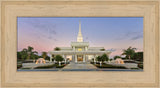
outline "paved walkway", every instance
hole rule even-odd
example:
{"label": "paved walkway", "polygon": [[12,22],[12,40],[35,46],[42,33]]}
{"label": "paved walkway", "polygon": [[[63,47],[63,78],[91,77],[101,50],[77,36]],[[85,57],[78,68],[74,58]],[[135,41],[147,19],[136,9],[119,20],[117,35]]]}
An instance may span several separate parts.
{"label": "paved walkway", "polygon": [[79,63],[77,64],[72,62],[66,66],[62,69],[63,71],[70,70],[96,70],[98,68],[93,65],[88,63]]}
{"label": "paved walkway", "polygon": [[19,69],[16,71],[144,71],[141,69],[119,69],[105,68],[98,68],[93,65],[89,63],[79,63],[77,64],[72,62],[63,68],[56,68],[42,69]]}

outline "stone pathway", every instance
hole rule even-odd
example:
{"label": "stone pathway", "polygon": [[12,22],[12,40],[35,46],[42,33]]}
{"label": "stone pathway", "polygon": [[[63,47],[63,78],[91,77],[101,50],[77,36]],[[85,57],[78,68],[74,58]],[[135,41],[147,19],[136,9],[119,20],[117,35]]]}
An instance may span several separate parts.
{"label": "stone pathway", "polygon": [[98,68],[93,65],[89,63],[79,63],[77,64],[72,62],[66,66],[62,69],[63,71],[68,70],[96,70]]}
{"label": "stone pathway", "polygon": [[98,68],[93,65],[89,63],[85,63],[81,62],[76,64],[76,63],[71,62],[71,63],[66,66],[63,68],[55,68],[41,69],[19,69],[16,71],[143,71],[143,69],[137,69],[139,70],[135,69],[120,69],[106,68]]}

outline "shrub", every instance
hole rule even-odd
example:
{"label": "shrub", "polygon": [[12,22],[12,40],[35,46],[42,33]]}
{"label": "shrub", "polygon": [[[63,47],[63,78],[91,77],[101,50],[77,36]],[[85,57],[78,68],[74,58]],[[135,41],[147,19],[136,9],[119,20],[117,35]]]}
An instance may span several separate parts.
{"label": "shrub", "polygon": [[99,68],[113,68],[122,69],[126,69],[126,67],[122,66],[116,66],[107,64],[103,64],[101,67],[99,64],[94,65]]}
{"label": "shrub", "polygon": [[55,67],[55,64],[51,65],[43,66],[39,66],[34,69],[44,69],[51,68]]}
{"label": "shrub", "polygon": [[124,61],[124,63],[137,63],[134,61]]}
{"label": "shrub", "polygon": [[90,64],[94,64],[94,62],[90,62]]}
{"label": "shrub", "polygon": [[140,69],[138,68],[130,68],[133,69]]}
{"label": "shrub", "polygon": [[35,69],[43,69],[54,68],[54,67],[57,68],[62,68],[67,65],[63,64],[60,66],[58,65],[60,64],[53,64],[53,65],[41,66],[36,67]]}
{"label": "shrub", "polygon": [[66,65],[60,65],[62,66],[56,65],[56,68],[62,68]]}
{"label": "shrub", "polygon": [[32,69],[30,68],[20,68],[23,69]]}
{"label": "shrub", "polygon": [[26,60],[21,63],[33,63],[33,60]]}
{"label": "shrub", "polygon": [[142,69],[143,69],[143,64],[138,64],[138,67]]}
{"label": "shrub", "polygon": [[18,64],[17,66],[17,70],[18,69],[22,67],[22,64]]}
{"label": "shrub", "polygon": [[55,58],[56,61],[60,62],[64,60],[64,58],[60,55],[56,55]]}
{"label": "shrub", "polygon": [[55,47],[54,49],[55,51],[59,51],[62,50],[58,47]]}

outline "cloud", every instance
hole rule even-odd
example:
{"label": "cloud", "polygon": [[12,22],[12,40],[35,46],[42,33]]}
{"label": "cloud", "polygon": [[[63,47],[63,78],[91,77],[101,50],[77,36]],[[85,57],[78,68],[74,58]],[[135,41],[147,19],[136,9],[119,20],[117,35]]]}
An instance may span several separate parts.
{"label": "cloud", "polygon": [[110,48],[112,49],[107,49],[107,51],[113,52],[117,50],[118,49]]}
{"label": "cloud", "polygon": [[[35,33],[34,33],[37,37],[38,35],[37,34],[43,35],[43,37],[49,39],[53,39],[54,36],[57,35],[57,30],[56,32],[57,24],[44,20],[34,19],[35,20],[31,19],[33,20],[28,20],[24,23],[26,23],[30,26],[31,26]],[[56,39],[55,41],[57,41]]]}
{"label": "cloud", "polygon": [[54,41],[59,41],[56,39],[54,39]]}
{"label": "cloud", "polygon": [[87,40],[88,38],[89,37],[84,38]]}
{"label": "cloud", "polygon": [[144,35],[136,35],[132,37],[131,40],[136,40],[144,37],[142,36]]}
{"label": "cloud", "polygon": [[50,37],[49,35],[48,39],[52,39],[51,35]]}
{"label": "cloud", "polygon": [[52,34],[56,35],[57,33],[55,30],[49,29],[49,33]]}
{"label": "cloud", "polygon": [[125,40],[123,39],[136,40],[142,38],[143,38],[143,32],[127,32],[121,35],[117,38],[114,40]]}
{"label": "cloud", "polygon": [[88,41],[89,38],[87,37],[85,37],[84,40]]}
{"label": "cloud", "polygon": [[35,20],[31,19],[33,20],[27,20],[26,22],[28,25],[33,27],[34,29],[35,30],[45,32],[43,31],[48,31],[50,33],[57,34],[57,32],[55,30],[57,26],[57,24],[44,20],[34,19]]}

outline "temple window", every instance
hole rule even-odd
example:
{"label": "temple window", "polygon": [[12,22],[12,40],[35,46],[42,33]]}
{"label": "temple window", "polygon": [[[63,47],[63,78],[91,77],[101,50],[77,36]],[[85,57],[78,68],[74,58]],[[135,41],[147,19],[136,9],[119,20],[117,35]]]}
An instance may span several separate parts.
{"label": "temple window", "polygon": [[78,51],[82,51],[82,48],[78,48]]}

